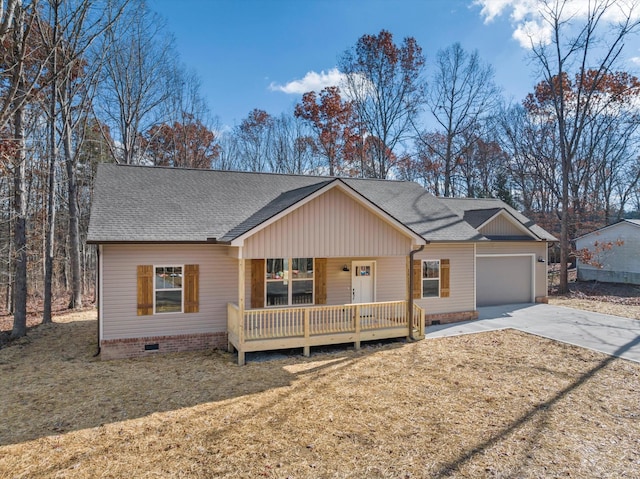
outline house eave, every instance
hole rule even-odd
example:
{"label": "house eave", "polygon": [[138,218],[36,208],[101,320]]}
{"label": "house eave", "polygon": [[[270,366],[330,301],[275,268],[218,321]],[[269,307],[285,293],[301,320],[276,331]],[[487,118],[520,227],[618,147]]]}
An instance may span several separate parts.
{"label": "house eave", "polygon": [[93,240],[87,240],[86,244],[102,245],[117,244],[221,244],[228,245],[228,242],[219,242],[216,240],[209,239],[205,240],[103,240],[95,239]]}

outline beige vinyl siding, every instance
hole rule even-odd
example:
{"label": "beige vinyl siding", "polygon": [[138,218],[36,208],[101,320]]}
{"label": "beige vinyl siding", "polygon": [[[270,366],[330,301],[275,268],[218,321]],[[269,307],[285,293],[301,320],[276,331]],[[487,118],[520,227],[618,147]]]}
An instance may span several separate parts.
{"label": "beige vinyl siding", "polygon": [[398,257],[394,258],[390,257],[380,258],[376,260],[376,300],[380,302],[388,301],[407,300],[407,260],[406,255],[403,257]]}
{"label": "beige vinyl siding", "polygon": [[352,294],[351,291],[351,277],[352,271],[347,272],[343,271],[343,267],[346,263],[351,271],[351,258],[329,258],[327,261],[327,305],[338,305],[351,303]]}
{"label": "beige vinyl siding", "polygon": [[[229,257],[225,246],[207,245],[152,245],[103,245],[103,275],[102,279],[103,315],[103,340],[156,336],[226,332],[227,302],[237,302],[237,261]],[[188,264],[199,264],[199,313],[171,313],[142,316],[137,316],[137,265],[185,265]]]}
{"label": "beige vinyl siding", "polygon": [[246,239],[243,250],[244,258],[306,257],[405,256],[411,247],[411,239],[395,227],[337,188],[333,188]]}
{"label": "beige vinyl siding", "polygon": [[484,235],[491,236],[526,236],[526,233],[515,225],[508,218],[503,215],[499,215],[483,227],[479,229],[479,232]]}
{"label": "beige vinyl siding", "polygon": [[[375,261],[375,298],[377,302],[406,300],[406,257],[359,258],[333,258],[328,260],[327,269],[327,304],[348,304],[352,302],[352,276],[355,272],[351,265],[352,261]],[[350,272],[342,271],[344,264],[349,266]]]}
{"label": "beige vinyl siding", "polygon": [[[363,258],[359,257],[355,258],[327,258],[327,305],[351,304],[352,298],[351,274],[353,274],[352,261],[375,261],[376,301],[406,300],[406,257]],[[250,260],[246,260],[245,272],[245,283],[246,305],[251,305],[251,271]],[[349,266],[350,272],[342,271],[345,264]]]}
{"label": "beige vinyl siding", "polygon": [[[540,297],[547,296],[547,242],[526,241],[520,242],[494,241],[496,242],[489,242],[477,243],[477,254],[482,255],[489,254],[494,255],[535,254],[535,272],[534,297]],[[544,262],[537,262],[538,257],[544,259]]]}
{"label": "beige vinyl siding", "polygon": [[415,303],[425,309],[426,314],[435,314],[452,312],[475,311],[475,268],[474,243],[456,244],[449,243],[445,244],[433,243],[425,246],[423,251],[415,255],[415,260],[431,260],[450,259],[450,296],[445,298],[434,298],[414,299]]}

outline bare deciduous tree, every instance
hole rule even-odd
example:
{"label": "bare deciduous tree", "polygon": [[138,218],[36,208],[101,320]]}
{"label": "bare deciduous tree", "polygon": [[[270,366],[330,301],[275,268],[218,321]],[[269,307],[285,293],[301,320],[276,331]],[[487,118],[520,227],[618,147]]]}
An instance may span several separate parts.
{"label": "bare deciduous tree", "polygon": [[[614,95],[608,98],[597,95],[603,77],[614,70],[622,52],[626,38],[638,30],[637,6],[633,3],[619,2],[612,0],[595,0],[587,2],[583,23],[578,24],[567,0],[543,0],[538,3],[543,24],[551,33],[550,41],[531,36],[531,54],[539,66],[555,118],[555,125],[557,129],[561,167],[561,205],[560,260],[561,264],[559,293],[566,293],[568,289],[568,273],[567,266],[570,249],[570,236],[571,208],[569,191],[572,166],[581,147],[584,132],[597,113],[604,111],[614,100]],[[577,73],[574,88],[568,88],[566,77],[572,71]],[[612,24],[607,15],[615,15],[616,19]]]}
{"label": "bare deciduous tree", "polygon": [[357,41],[356,45],[344,53],[339,62],[339,68],[346,78],[342,86],[347,98],[352,101],[365,136],[376,138],[366,144],[372,145],[371,152],[376,166],[369,173],[374,177],[385,178],[395,163],[393,152],[400,142],[406,139],[424,102],[425,84],[423,77],[424,59],[421,48],[413,37],[406,37],[400,46],[394,43],[392,34],[384,29],[377,35],[364,35]]}
{"label": "bare deciduous tree", "polygon": [[434,152],[440,152],[444,166],[444,196],[452,196],[451,183],[456,167],[456,159],[460,157],[462,151],[472,147],[467,140],[480,137],[473,131],[478,129],[480,121],[492,112],[498,103],[500,91],[493,82],[493,69],[481,62],[477,51],[468,54],[458,42],[437,53],[436,67],[427,97],[430,110],[440,127],[445,140],[445,148],[434,148]]}
{"label": "bare deciduous tree", "polygon": [[167,109],[162,105],[170,99],[176,65],[172,36],[167,32],[164,20],[149,9],[146,3],[141,0],[132,0],[123,14],[122,19],[109,29],[105,40],[109,44],[104,66],[101,92],[97,107],[97,116],[105,118],[111,128],[112,134],[118,138],[121,150],[112,154],[120,163],[131,164],[140,161],[140,137],[142,133],[165,120]]}

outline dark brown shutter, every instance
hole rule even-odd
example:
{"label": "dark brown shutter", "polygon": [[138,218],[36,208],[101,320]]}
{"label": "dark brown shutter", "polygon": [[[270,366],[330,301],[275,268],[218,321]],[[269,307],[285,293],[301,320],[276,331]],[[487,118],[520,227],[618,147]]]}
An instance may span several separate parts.
{"label": "dark brown shutter", "polygon": [[314,269],[315,299],[315,304],[319,305],[323,305],[327,303],[327,258],[316,258],[314,261]]}
{"label": "dark brown shutter", "polygon": [[253,259],[251,262],[251,308],[265,308],[265,279],[266,275],[265,264],[265,259]]}
{"label": "dark brown shutter", "polygon": [[440,297],[450,297],[450,259],[440,259]]}
{"label": "dark brown shutter", "polygon": [[153,265],[137,265],[137,316],[146,315],[153,315]]}
{"label": "dark brown shutter", "polygon": [[195,313],[199,312],[199,265],[185,265],[184,278],[184,296],[185,300],[184,311],[186,313]]}
{"label": "dark brown shutter", "polygon": [[414,299],[418,299],[422,298],[422,260],[413,260],[413,290],[412,294]]}

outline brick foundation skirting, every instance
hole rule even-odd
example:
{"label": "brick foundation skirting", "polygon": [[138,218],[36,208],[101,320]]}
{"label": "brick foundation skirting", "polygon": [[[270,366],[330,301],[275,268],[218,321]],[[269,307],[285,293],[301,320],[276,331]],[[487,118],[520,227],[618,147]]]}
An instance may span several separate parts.
{"label": "brick foundation skirting", "polygon": [[432,325],[436,320],[441,324],[451,323],[478,319],[479,315],[479,311],[465,311],[463,312],[444,313],[434,314],[425,314],[425,320],[426,326]]}
{"label": "brick foundation skirting", "polygon": [[161,353],[176,352],[197,351],[211,349],[226,349],[227,345],[227,333],[205,333],[198,334],[167,336],[157,336],[151,337],[103,340],[100,345],[101,351],[100,355],[102,360],[144,357],[149,355]]}
{"label": "brick foundation skirting", "polygon": [[540,297],[536,297],[535,300],[536,303],[541,303],[548,304],[548,297],[546,296],[538,296]]}

